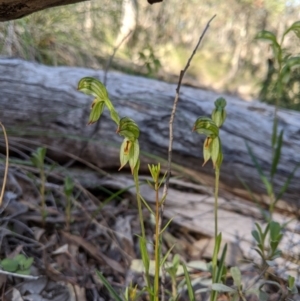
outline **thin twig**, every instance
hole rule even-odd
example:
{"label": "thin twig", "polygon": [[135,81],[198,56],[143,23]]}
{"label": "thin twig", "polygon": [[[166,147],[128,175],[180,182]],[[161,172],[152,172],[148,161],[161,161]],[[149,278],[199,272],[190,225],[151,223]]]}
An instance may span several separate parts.
{"label": "thin twig", "polygon": [[4,174],[2,186],[0,197],[0,205],[1,207],[2,203],[4,195],[5,189],[7,178],[8,173],[9,157],[9,148],[7,134],[4,126],[0,121],[0,125],[2,128],[4,135],[6,147],[6,158]]}
{"label": "thin twig", "polygon": [[128,34],[124,37],[123,38],[118,45],[114,47],[112,55],[109,58],[106,64],[104,71],[103,83],[106,87],[107,79],[107,74],[112,62],[114,58],[116,53],[120,47],[124,42],[132,33],[134,31],[130,30]]}
{"label": "thin twig", "polygon": [[269,267],[268,264],[264,263],[261,271],[258,276],[254,279],[253,283],[248,286],[245,290],[246,291],[248,291],[250,289],[260,280],[263,275],[264,274],[266,273]]}
{"label": "thin twig", "polygon": [[17,277],[21,278],[26,279],[36,280],[42,277],[43,276],[37,276],[27,275],[15,273],[10,272],[6,271],[0,269],[0,274],[2,274],[10,276]]}
{"label": "thin twig", "polygon": [[[169,183],[170,178],[171,174],[172,152],[173,140],[173,124],[177,107],[182,80],[196,52],[206,33],[212,21],[216,16],[215,14],[208,22],[201,35],[196,46],[193,51],[184,69],[180,71],[180,73],[173,106],[170,118],[169,125],[169,145],[168,149],[167,172],[166,179],[163,190],[163,195],[162,199],[165,199],[168,193]],[[165,301],[165,296],[164,292],[165,272],[163,268],[162,274],[161,301]],[[160,209],[159,228],[161,231],[162,222],[164,207],[164,202],[163,202]]]}

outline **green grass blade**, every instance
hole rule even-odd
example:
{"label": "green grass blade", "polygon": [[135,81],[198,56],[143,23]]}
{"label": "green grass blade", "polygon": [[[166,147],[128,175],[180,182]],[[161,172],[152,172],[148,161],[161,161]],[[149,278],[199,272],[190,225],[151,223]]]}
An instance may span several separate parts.
{"label": "green grass blade", "polygon": [[260,165],[257,160],[257,159],[252,150],[252,149],[246,141],[246,147],[250,156],[252,161],[254,164],[256,168],[259,173],[260,176],[264,176],[265,178],[265,176]]}
{"label": "green grass blade", "polygon": [[184,271],[185,278],[188,291],[189,299],[189,301],[194,301],[196,300],[195,297],[193,289],[188,271],[185,264],[183,262],[182,264]]}
{"label": "green grass blade", "polygon": [[227,251],[227,244],[225,244],[225,245],[222,252],[221,258],[219,262],[219,264],[216,280],[217,283],[221,281],[222,276],[223,268],[225,264],[225,260]]}
{"label": "green grass blade", "polygon": [[238,179],[247,191],[252,199],[259,207],[261,210],[262,208],[259,203],[258,199],[256,197],[253,193],[249,186],[248,185],[241,177],[237,175]]}
{"label": "green grass blade", "polygon": [[175,244],[172,246],[171,247],[166,253],[164,257],[162,258],[160,266],[161,265],[162,267],[165,263],[168,257],[175,246]]}
{"label": "green grass blade", "polygon": [[160,232],[160,235],[166,230],[172,221],[173,221],[174,217],[172,217],[166,224]]}
{"label": "green grass blade", "polygon": [[280,199],[287,189],[291,181],[294,177],[294,175],[297,170],[300,166],[300,161],[294,168],[292,172],[289,176],[280,190],[280,191],[276,197],[275,202],[276,205],[276,202]]}
{"label": "green grass blade", "polygon": [[273,125],[272,138],[272,149],[275,149],[275,146],[277,142],[277,134],[278,124],[278,120],[276,116],[275,117]]}
{"label": "green grass blade", "polygon": [[273,189],[272,185],[263,172],[263,171],[260,164],[258,163],[257,159],[252,150],[246,141],[246,146],[249,154],[259,174],[261,180],[264,184],[266,188],[267,192],[267,193],[269,196],[272,195],[273,191]]}
{"label": "green grass blade", "polygon": [[140,197],[143,203],[150,213],[154,216],[155,216],[155,214],[153,210],[151,208],[147,202],[142,196],[141,194]]}
{"label": "green grass blade", "polygon": [[113,297],[115,301],[123,301],[119,296],[115,289],[114,289],[103,275],[102,273],[96,270],[97,275],[101,280],[103,284],[109,292],[112,297]]}
{"label": "green grass blade", "polygon": [[150,261],[149,256],[147,249],[147,244],[146,240],[142,237],[139,237],[140,253],[141,251],[142,261],[145,268],[146,274],[149,272]]}
{"label": "green grass blade", "polygon": [[218,254],[219,252],[222,239],[222,234],[220,233],[217,237],[215,241],[214,249],[212,258],[213,266],[214,267],[216,267],[217,262],[218,258]]}
{"label": "green grass blade", "polygon": [[277,170],[277,168],[280,158],[281,154],[281,150],[283,141],[283,130],[281,130],[281,131],[278,138],[277,146],[275,150],[274,156],[272,161],[271,174],[271,178],[273,178]]}
{"label": "green grass blade", "polygon": [[130,186],[123,188],[114,193],[110,190],[104,187],[100,187],[98,188],[106,193],[110,194],[110,196],[103,201],[98,207],[95,211],[93,215],[94,216],[96,216],[103,208],[105,206],[112,200],[115,199],[117,199],[121,201],[122,199],[120,196],[120,195],[135,187],[135,185],[130,185]]}

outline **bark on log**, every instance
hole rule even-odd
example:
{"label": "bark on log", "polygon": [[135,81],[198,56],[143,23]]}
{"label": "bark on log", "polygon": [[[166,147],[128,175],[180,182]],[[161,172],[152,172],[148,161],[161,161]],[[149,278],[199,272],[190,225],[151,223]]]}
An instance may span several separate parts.
{"label": "bark on log", "polygon": [[[48,8],[65,5],[72,4],[80,2],[89,1],[87,0],[2,0],[0,3],[0,22],[12,20],[16,19],[21,18],[35,12]],[[158,2],[162,2],[162,0],[158,1],[147,1],[151,4]]]}
{"label": "bark on log", "polygon": [[35,12],[48,8],[65,5],[72,4],[80,2],[87,1],[87,0],[43,0],[2,0],[0,3],[0,21],[2,22],[16,19],[21,18]]}
{"label": "bark on log", "polygon": [[[20,149],[23,144],[34,148],[43,144],[47,145],[49,150],[47,154],[63,163],[67,160],[69,154],[78,155],[86,141],[93,132],[96,125],[86,126],[91,102],[91,98],[76,91],[78,81],[85,76],[92,76],[101,80],[104,72],[88,69],[64,67],[49,67],[16,59],[0,59],[0,119],[8,130],[12,151]],[[257,102],[245,102],[231,96],[225,96],[228,103],[227,108],[228,117],[221,130],[224,158],[221,173],[221,188],[243,196],[247,195],[239,181],[238,177],[242,178],[255,193],[265,193],[263,185],[247,151],[246,142],[252,149],[262,166],[263,171],[267,172],[271,167],[271,141],[274,107]],[[107,88],[111,99],[120,115],[134,118],[141,128],[140,145],[145,154],[143,163],[154,162],[153,156],[161,157],[161,161],[167,159],[168,137],[168,123],[175,93],[175,85],[140,77],[111,72],[108,76]],[[214,174],[211,164],[201,167],[203,161],[202,152],[203,138],[191,131],[194,122],[199,115],[211,115],[215,100],[220,94],[189,87],[182,87],[178,109],[175,120],[174,129],[173,162],[184,166],[184,172],[196,181],[213,186]],[[116,125],[110,120],[106,111],[100,122],[100,128],[89,142],[81,157],[103,168],[111,168],[115,170],[119,167],[119,159],[118,148],[123,139],[115,134]],[[300,160],[300,113],[279,109],[278,116],[279,127],[285,131],[281,162],[278,167],[278,173],[274,180],[275,187],[280,188]],[[300,171],[298,169],[283,202],[277,203],[281,208],[296,211],[300,206],[300,187],[299,183]],[[146,164],[141,165],[146,172]],[[265,202],[266,198],[262,197],[260,201]]]}

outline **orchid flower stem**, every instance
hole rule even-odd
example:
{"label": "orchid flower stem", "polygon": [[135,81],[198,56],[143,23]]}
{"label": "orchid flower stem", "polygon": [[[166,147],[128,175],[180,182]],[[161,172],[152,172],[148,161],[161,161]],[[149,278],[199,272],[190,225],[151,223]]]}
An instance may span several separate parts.
{"label": "orchid flower stem", "polygon": [[215,192],[214,197],[215,195],[214,208],[214,214],[215,232],[215,239],[217,238],[218,234],[218,196],[219,182],[220,168],[218,167],[216,167],[215,174]]}
{"label": "orchid flower stem", "polygon": [[[215,195],[214,206],[214,214],[215,232],[214,230],[215,238],[215,244],[217,243],[218,229],[218,194],[219,182],[220,168],[217,166],[216,165],[215,172],[215,190],[214,197]],[[214,256],[216,256],[213,260],[212,275],[212,279],[213,283],[216,281],[218,268],[217,267],[217,254]],[[211,301],[216,301],[217,299],[218,294],[217,291],[212,291],[210,298]]]}
{"label": "orchid flower stem", "polygon": [[143,215],[142,210],[142,202],[140,196],[140,189],[138,176],[138,172],[134,172],[134,180],[136,188],[137,199],[138,209],[139,218],[141,229],[142,234],[141,232],[143,238],[146,238],[145,231]]}
{"label": "orchid flower stem", "polygon": [[[146,237],[145,230],[143,215],[142,208],[142,203],[140,193],[140,189],[138,173],[138,169],[136,168],[135,167],[133,175],[136,189],[137,201],[139,218],[141,230],[141,235],[143,240],[146,241]],[[145,275],[148,288],[152,287],[151,286],[149,271],[146,268],[145,273]]]}
{"label": "orchid flower stem", "polygon": [[46,179],[44,167],[44,164],[43,164],[40,170],[41,183],[40,190],[41,200],[41,204],[42,222],[44,226],[45,224],[46,217],[46,213],[45,192],[45,187]]}
{"label": "orchid flower stem", "polygon": [[159,301],[159,284],[160,264],[160,250],[159,246],[160,238],[160,229],[159,225],[160,215],[159,193],[158,181],[155,184],[156,205],[155,220],[155,269],[155,276],[154,287],[155,301]]}

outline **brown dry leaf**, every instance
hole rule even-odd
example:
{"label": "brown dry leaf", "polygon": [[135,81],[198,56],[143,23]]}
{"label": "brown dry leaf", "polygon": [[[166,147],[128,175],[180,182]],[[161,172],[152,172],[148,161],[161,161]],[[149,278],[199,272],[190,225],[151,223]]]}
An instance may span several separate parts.
{"label": "brown dry leaf", "polygon": [[41,238],[45,232],[45,229],[37,227],[32,227],[31,229],[33,230],[34,234],[34,236],[35,240],[40,241]]}
{"label": "brown dry leaf", "polygon": [[68,301],[86,301],[85,289],[84,287],[80,287],[77,285],[73,285],[69,283],[67,285],[69,292],[70,296],[70,300]]}
{"label": "brown dry leaf", "polygon": [[123,273],[125,272],[124,268],[117,262],[114,260],[108,257],[101,252],[92,244],[86,241],[86,240],[79,236],[73,235],[69,233],[62,231],[61,234],[68,240],[80,246],[85,249],[86,252],[88,253],[98,261],[102,263],[106,263],[107,264],[116,271]]}
{"label": "brown dry leaf", "polygon": [[56,255],[60,254],[69,253],[68,247],[69,248],[68,244],[66,244],[62,246],[57,249],[51,253],[53,254],[51,255]]}

